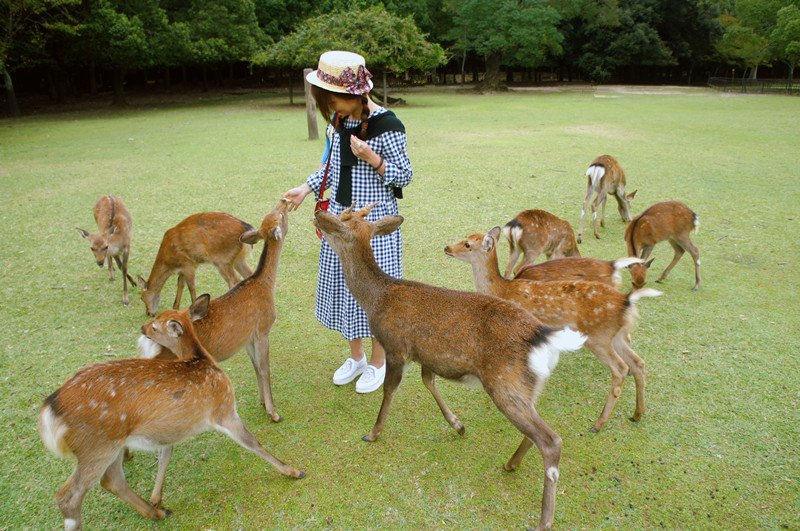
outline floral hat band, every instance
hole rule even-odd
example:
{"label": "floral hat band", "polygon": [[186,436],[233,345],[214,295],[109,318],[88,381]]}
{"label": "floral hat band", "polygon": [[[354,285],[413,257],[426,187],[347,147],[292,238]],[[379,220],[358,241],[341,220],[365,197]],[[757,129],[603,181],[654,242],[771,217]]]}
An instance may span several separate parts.
{"label": "floral hat band", "polygon": [[331,51],[322,54],[319,60],[318,69],[309,73],[306,78],[308,82],[312,84],[332,92],[358,95],[370,92],[373,86],[371,81],[372,75],[366,67],[364,58],[360,55],[355,53],[342,51]]}
{"label": "floral hat band", "polygon": [[357,74],[350,66],[346,67],[338,77],[332,75],[325,72],[321,69],[317,69],[317,77],[324,82],[332,85],[344,88],[349,94],[359,94],[368,93],[371,89],[371,84],[369,81],[372,75],[364,65],[358,65]]}

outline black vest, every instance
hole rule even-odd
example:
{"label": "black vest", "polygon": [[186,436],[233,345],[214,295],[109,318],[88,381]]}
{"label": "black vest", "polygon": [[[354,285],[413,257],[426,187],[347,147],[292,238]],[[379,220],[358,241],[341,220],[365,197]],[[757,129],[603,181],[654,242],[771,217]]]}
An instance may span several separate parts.
{"label": "black vest", "polygon": [[[337,131],[340,137],[340,158],[341,164],[336,199],[339,204],[350,206],[352,202],[352,168],[360,161],[352,152],[350,145],[350,137],[354,135],[359,136],[361,129],[361,125],[351,128],[344,128],[344,121],[342,119]],[[365,141],[377,137],[386,132],[395,131],[406,133],[402,123],[391,110],[368,118]],[[393,187],[393,191],[396,198],[403,198],[402,189],[398,187]]]}

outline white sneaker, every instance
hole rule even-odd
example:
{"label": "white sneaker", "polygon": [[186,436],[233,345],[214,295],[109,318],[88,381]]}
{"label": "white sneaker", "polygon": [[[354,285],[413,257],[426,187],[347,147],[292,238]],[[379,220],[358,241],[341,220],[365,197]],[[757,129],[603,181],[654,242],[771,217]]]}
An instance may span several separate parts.
{"label": "white sneaker", "polygon": [[340,368],[336,370],[333,376],[333,383],[337,385],[343,385],[349,383],[364,372],[367,367],[367,360],[365,355],[360,361],[357,361],[352,358],[348,358]]}
{"label": "white sneaker", "polygon": [[378,389],[384,383],[386,368],[386,364],[384,363],[383,367],[377,368],[372,365],[367,366],[363,374],[356,383],[356,393],[369,393]]}

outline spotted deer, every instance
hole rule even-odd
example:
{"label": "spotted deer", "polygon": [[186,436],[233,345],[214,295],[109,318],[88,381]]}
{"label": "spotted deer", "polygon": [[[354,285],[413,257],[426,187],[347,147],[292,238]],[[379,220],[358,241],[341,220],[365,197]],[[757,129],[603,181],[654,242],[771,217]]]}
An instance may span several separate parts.
{"label": "spotted deer", "polygon": [[577,238],[578,243],[582,242],[585,214],[592,196],[597,194],[591,205],[594,236],[599,239],[597,220],[597,212],[598,206],[602,207],[601,213],[600,226],[604,227],[605,209],[608,194],[614,195],[617,202],[619,212],[623,221],[628,223],[631,219],[630,212],[630,204],[638,190],[626,195],[625,190],[626,180],[624,172],[618,161],[609,155],[602,155],[593,160],[586,172],[588,179],[586,193],[581,214],[580,227]]}
{"label": "spotted deer", "polygon": [[445,248],[445,254],[471,264],[477,292],[516,302],[548,326],[556,328],[575,328],[586,337],[585,345],[612,373],[612,384],[603,410],[591,429],[592,433],[601,430],[608,420],[621,393],[624,380],[630,368],[636,383],[636,405],[632,420],[638,421],[645,410],[645,362],[633,351],[630,340],[630,332],[637,318],[636,303],[640,298],[658,296],[661,292],[647,288],[626,295],[605,284],[585,281],[555,281],[543,282],[520,279],[508,280],[500,275],[496,251],[497,240],[500,234],[500,227],[494,227],[488,235],[475,234]]}
{"label": "spotted deer", "polygon": [[[63,516],[65,531],[77,531],[82,528],[81,505],[88,490],[99,481],[102,487],[122,499],[147,518],[162,519],[169,513],[161,503],[164,476],[173,445],[202,432],[214,430],[224,433],[240,445],[273,465],[281,474],[294,478],[303,478],[305,473],[282,462],[265,449],[245,426],[236,411],[234,392],[231,382],[196,338],[191,323],[203,314],[184,310],[168,310],[143,327],[144,335],[182,355],[180,360],[121,359],[92,364],[79,371],[46,399],[39,415],[38,428],[45,447],[57,456],[73,456],[78,460],[73,473],[56,493],[56,500]],[[124,477],[123,462],[126,449],[159,451],[158,477],[149,503],[132,490]],[[208,302],[208,295],[201,298]]]}
{"label": "spotted deer", "polygon": [[350,207],[338,216],[326,211],[316,211],[314,224],[339,257],[348,289],[366,313],[371,331],[386,351],[386,374],[383,386],[383,399],[376,423],[363,440],[375,442],[384,428],[390,406],[407,366],[414,360],[422,366],[422,381],[434,398],[448,423],[461,435],[465,427],[448,408],[435,385],[435,374],[448,379],[481,385],[500,410],[524,435],[522,442],[505,466],[506,471],[517,468],[529,449],[535,444],[541,453],[545,470],[541,514],[536,530],[550,529],[553,522],[562,440],[537,413],[535,402],[545,382],[556,366],[560,352],[580,348],[585,338],[571,330],[555,331],[546,327],[517,304],[480,294],[452,290],[388,276],[378,266],[369,242],[372,237],[393,233],[404,220],[401,216],[386,216],[374,222],[366,219],[374,204],[356,212]]}
{"label": "spotted deer", "polygon": [[654,204],[633,219],[628,225],[624,237],[629,255],[641,258],[643,263],[633,264],[630,269],[633,290],[645,286],[647,270],[654,260],[646,261],[656,244],[664,240],[668,240],[674,251],[673,260],[655,282],[663,281],[685,252],[689,252],[693,259],[695,272],[695,283],[691,290],[698,290],[701,284],[699,250],[690,239],[690,232],[699,230],[699,218],[689,207],[679,201],[668,201]]}
{"label": "spotted deer", "polygon": [[148,280],[138,276],[137,281],[142,291],[141,296],[149,315],[154,316],[157,312],[163,286],[170,276],[178,274],[177,289],[173,309],[179,309],[184,285],[188,286],[192,301],[196,299],[195,278],[195,269],[199,264],[210,263],[214,265],[228,284],[229,290],[239,282],[236,271],[245,279],[253,273],[245,260],[252,247],[240,241],[240,235],[254,229],[251,225],[230,214],[221,212],[204,212],[189,216],[178,224],[165,232]]}
{"label": "spotted deer", "polygon": [[600,282],[619,289],[622,284],[621,271],[633,264],[644,262],[640,259],[635,257],[623,257],[610,261],[587,257],[566,257],[564,258],[556,258],[537,264],[526,266],[519,270],[513,279],[521,279],[539,281],[580,281],[578,280]]}
{"label": "spotted deer", "polygon": [[[568,222],[548,212],[541,210],[526,210],[519,214],[504,226],[503,233],[509,243],[510,249],[509,261],[505,273],[506,278],[516,274],[524,267],[534,263],[540,254],[545,253],[546,259],[576,256],[580,257],[573,229]],[[522,253],[522,261],[514,268],[519,257]]]}
{"label": "spotted deer", "polygon": [[112,195],[103,195],[97,199],[93,207],[93,213],[98,229],[98,233],[91,233],[81,228],[77,228],[81,235],[90,242],[92,252],[99,267],[103,267],[107,260],[110,281],[114,281],[114,269],[113,262],[115,261],[122,274],[123,280],[123,305],[129,306],[128,285],[128,279],[135,286],[136,282],[128,272],[128,260],[131,243],[132,219],[131,215],[119,197]]}
{"label": "spotted deer", "polygon": [[[279,259],[288,229],[288,201],[282,198],[273,210],[266,214],[259,229],[253,229],[245,232],[239,237],[242,242],[252,246],[263,238],[264,246],[256,271],[225,294],[212,300],[205,315],[193,323],[195,332],[200,342],[217,362],[225,361],[245,347],[255,370],[261,403],[272,420],[278,422],[284,419],[276,412],[272,396],[269,351],[269,335],[276,316],[274,295]],[[149,340],[143,333],[139,340],[139,354],[146,358],[173,359],[176,353]]]}

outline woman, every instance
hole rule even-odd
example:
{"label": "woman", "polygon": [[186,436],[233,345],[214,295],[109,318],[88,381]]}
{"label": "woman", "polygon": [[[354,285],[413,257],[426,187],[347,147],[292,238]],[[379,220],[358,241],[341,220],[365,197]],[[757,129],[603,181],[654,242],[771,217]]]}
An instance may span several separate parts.
{"label": "woman", "polygon": [[[368,95],[373,85],[363,57],[351,52],[333,51],[322,54],[317,69],[306,76],[323,119],[336,128],[331,140],[329,164],[324,164],[301,185],[286,192],[283,197],[291,201],[290,210],[295,210],[312,191],[318,199],[323,195],[322,184],[327,165],[328,170],[325,187],[331,189],[330,213],[338,214],[355,202],[363,206],[379,202],[371,211],[368,219],[377,220],[387,215],[398,214],[397,198],[402,197],[401,188],[409,184],[412,176],[404,127],[392,112],[377,105]],[[315,316],[326,327],[339,331],[349,343],[350,356],[333,375],[335,385],[345,385],[359,376],[355,392],[368,393],[380,388],[385,376],[385,351],[373,338],[371,359],[367,362],[362,339],[371,337],[365,312],[357,304],[347,288],[338,257],[323,239],[321,246]],[[384,272],[397,278],[402,278],[402,237],[400,229],[391,234],[373,238],[371,244],[377,261]]]}

